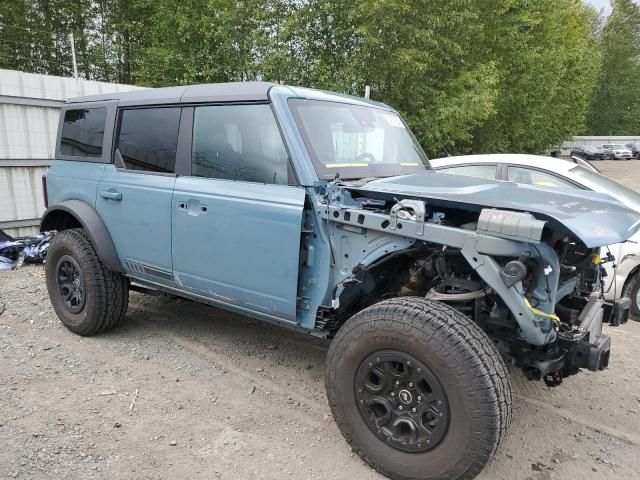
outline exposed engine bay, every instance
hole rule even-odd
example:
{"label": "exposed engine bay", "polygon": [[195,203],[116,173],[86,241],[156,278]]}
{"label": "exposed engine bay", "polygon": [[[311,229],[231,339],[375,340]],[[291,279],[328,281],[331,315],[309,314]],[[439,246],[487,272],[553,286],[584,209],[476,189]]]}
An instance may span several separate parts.
{"label": "exposed engine bay", "polygon": [[[359,259],[352,268],[339,269],[343,276],[333,294],[331,308],[319,310],[316,328],[330,332],[337,330],[345,319],[359,310],[385,299],[402,296],[419,296],[449,304],[474,320],[492,339],[505,359],[522,370],[530,380],[543,380],[550,386],[560,385],[563,378],[585,368],[594,371],[606,369],[609,361],[610,338],[601,332],[603,321],[618,325],[627,321],[630,303],[624,299],[607,306],[601,296],[604,271],[601,265],[613,258],[600,259],[599,249],[588,248],[568,230],[537,219],[528,213],[488,209],[474,210],[431,205],[421,200],[365,195],[340,189],[338,194],[328,191],[326,217],[334,223],[333,252],[338,268],[341,258],[358,253]],[[381,231],[412,237],[411,241],[395,248],[391,236]]]}

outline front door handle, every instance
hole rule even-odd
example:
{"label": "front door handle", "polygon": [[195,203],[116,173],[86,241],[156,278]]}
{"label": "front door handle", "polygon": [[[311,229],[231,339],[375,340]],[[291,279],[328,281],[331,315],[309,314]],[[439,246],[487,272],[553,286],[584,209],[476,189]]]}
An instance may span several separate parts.
{"label": "front door handle", "polygon": [[121,201],[122,199],[122,193],[120,192],[106,190],[102,190],[99,195],[103,198],[110,200],[117,201]]}
{"label": "front door handle", "polygon": [[182,200],[178,200],[177,205],[178,209],[187,211],[188,215],[193,216],[198,216],[202,214],[206,214],[208,210],[207,205],[201,204],[199,200],[193,199],[189,199],[188,201]]}

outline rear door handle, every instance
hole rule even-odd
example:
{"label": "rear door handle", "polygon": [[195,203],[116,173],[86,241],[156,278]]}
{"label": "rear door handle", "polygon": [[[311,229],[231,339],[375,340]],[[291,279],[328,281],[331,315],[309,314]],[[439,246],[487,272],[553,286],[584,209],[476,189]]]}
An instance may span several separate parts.
{"label": "rear door handle", "polygon": [[109,200],[120,201],[122,200],[122,193],[120,192],[111,191],[107,190],[103,190],[99,192],[101,197]]}

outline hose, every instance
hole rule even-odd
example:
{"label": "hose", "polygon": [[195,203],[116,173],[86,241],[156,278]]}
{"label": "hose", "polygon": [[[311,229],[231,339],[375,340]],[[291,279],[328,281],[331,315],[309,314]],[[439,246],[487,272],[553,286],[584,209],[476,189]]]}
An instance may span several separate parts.
{"label": "hose", "polygon": [[473,292],[469,292],[453,294],[441,293],[432,288],[426,295],[425,298],[432,300],[447,301],[466,301],[481,298],[487,294],[490,289],[489,288],[478,290]]}
{"label": "hose", "polygon": [[555,322],[559,327],[560,324],[560,319],[557,315],[553,314],[549,314],[531,306],[531,305],[526,297],[524,297],[524,302],[527,307],[531,312],[537,316],[543,317],[544,318],[548,318]]}

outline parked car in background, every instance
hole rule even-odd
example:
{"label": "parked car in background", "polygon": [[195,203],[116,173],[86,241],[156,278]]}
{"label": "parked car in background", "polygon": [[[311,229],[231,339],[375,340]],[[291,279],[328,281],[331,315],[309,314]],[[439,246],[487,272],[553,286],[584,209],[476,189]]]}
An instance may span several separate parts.
{"label": "parked car in background", "polygon": [[611,158],[611,152],[603,148],[590,145],[585,145],[581,146],[577,146],[570,150],[570,156],[577,156],[589,161],[598,160],[606,160]]}
{"label": "parked car in background", "polygon": [[626,144],[626,147],[632,151],[632,157],[636,159],[640,159],[640,142],[631,142],[633,143]]}
{"label": "parked car in background", "polygon": [[[551,188],[590,190],[607,194],[640,213],[640,193],[625,186],[605,176],[590,168],[568,161],[545,156],[509,154],[493,154],[450,157],[430,160],[433,168],[438,172],[494,179]],[[603,257],[610,253],[615,257],[615,262],[604,263],[606,273],[604,289],[605,300],[614,301],[622,297],[631,298],[631,318],[640,322],[640,233],[637,233],[625,242],[607,246],[602,249],[601,253]]]}
{"label": "parked car in background", "polygon": [[618,160],[628,160],[633,158],[632,150],[621,144],[605,144],[602,148],[611,152],[612,158]]}

